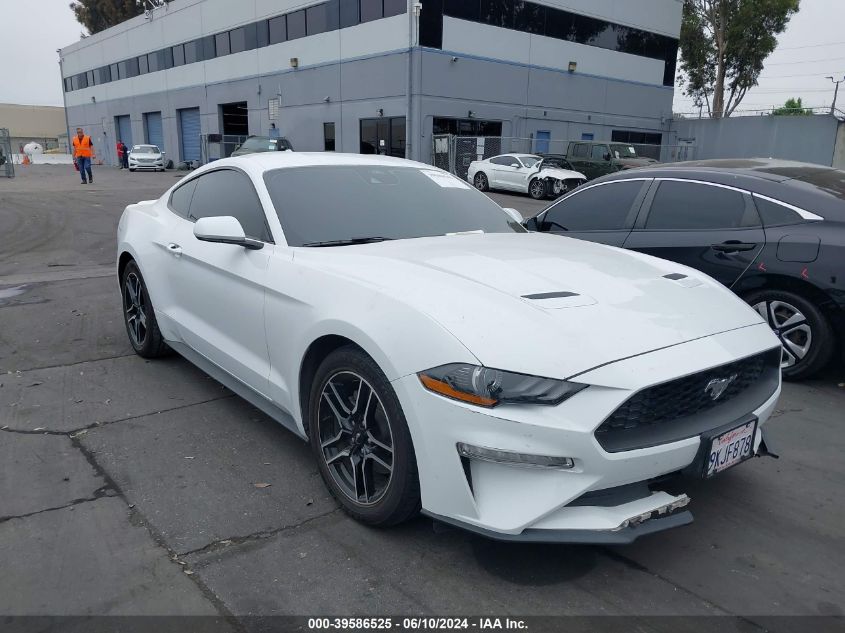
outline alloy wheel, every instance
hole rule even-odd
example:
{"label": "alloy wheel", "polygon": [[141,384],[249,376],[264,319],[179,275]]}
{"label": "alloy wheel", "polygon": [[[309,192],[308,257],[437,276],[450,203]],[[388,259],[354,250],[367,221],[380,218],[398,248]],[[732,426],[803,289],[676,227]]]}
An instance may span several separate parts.
{"label": "alloy wheel", "polygon": [[143,347],[147,336],[147,303],[143,287],[137,274],[133,272],[126,276],[124,287],[124,310],[130,336],[135,347]]}
{"label": "alloy wheel", "polygon": [[760,302],[752,306],[766,321],[781,341],[783,352],[781,364],[781,368],[793,367],[807,356],[811,347],[813,340],[812,330],[805,315],[796,307],[784,301],[773,300]]}
{"label": "alloy wheel", "polygon": [[487,177],[482,173],[480,173],[475,176],[474,180],[474,184],[477,189],[481,191],[485,191],[488,186]]}
{"label": "alloy wheel", "polygon": [[533,198],[538,199],[542,198],[545,194],[545,183],[539,179],[536,179],[531,182],[530,187],[530,193]]}
{"label": "alloy wheel", "polygon": [[321,391],[317,414],[318,434],[322,455],[331,477],[344,494],[357,504],[367,506],[375,504],[384,496],[392,479],[394,467],[394,445],[391,423],[381,400],[371,384],[358,374],[348,371],[341,371],[332,375],[326,382]]}

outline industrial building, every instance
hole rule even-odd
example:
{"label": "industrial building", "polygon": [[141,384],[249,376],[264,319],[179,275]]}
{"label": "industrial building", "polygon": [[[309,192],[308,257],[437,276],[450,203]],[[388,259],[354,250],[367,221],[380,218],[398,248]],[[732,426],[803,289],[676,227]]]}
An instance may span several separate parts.
{"label": "industrial building", "polygon": [[430,162],[434,134],[536,138],[536,150],[547,149],[549,139],[588,139],[659,143],[669,128],[682,5],[680,0],[546,0],[537,3],[517,0],[327,0],[318,3],[296,0],[177,0],[59,50],[69,129],[82,125],[109,157],[118,138],[128,144],[146,142],[161,146],[172,160],[209,160],[230,153],[232,146],[207,144],[210,135],[280,135],[288,138],[296,150],[386,153]]}
{"label": "industrial building", "polygon": [[23,153],[23,147],[29,143],[34,142],[39,144],[46,150],[59,148],[66,149],[66,128],[65,113],[63,107],[0,103],[0,128],[5,128],[9,130],[11,152]]}

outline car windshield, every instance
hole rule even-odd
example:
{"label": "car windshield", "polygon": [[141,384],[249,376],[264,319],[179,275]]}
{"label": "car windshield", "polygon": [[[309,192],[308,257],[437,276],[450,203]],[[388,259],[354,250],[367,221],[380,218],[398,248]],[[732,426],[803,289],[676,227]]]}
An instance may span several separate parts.
{"label": "car windshield", "polygon": [[262,137],[253,137],[247,139],[241,146],[239,149],[245,150],[249,150],[253,152],[277,151],[277,144],[281,139]]}
{"label": "car windshield", "polygon": [[612,144],[611,148],[615,158],[637,158],[638,156],[636,151],[634,147],[629,145],[619,144]]}
{"label": "car windshield", "polygon": [[160,152],[159,148],[155,146],[134,146],[131,151],[131,153],[136,154],[159,154]]}
{"label": "car windshield", "polygon": [[451,174],[432,168],[405,167],[377,165],[333,165],[277,169],[265,172],[264,179],[289,245],[298,246],[308,244],[375,237],[386,239],[407,239],[473,231],[496,233],[522,233],[526,230],[489,198]]}
{"label": "car windshield", "polygon": [[531,168],[535,166],[543,160],[537,156],[524,155],[526,156],[519,156],[520,161],[524,164],[525,167]]}

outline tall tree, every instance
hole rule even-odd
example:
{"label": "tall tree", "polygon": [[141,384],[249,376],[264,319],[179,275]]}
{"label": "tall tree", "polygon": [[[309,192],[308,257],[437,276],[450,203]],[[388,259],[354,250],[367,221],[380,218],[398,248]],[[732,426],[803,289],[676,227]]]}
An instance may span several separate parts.
{"label": "tall tree", "polygon": [[[151,6],[161,4],[160,0],[78,0],[70,3],[70,7],[74,13],[77,21],[87,29],[90,35],[120,23],[126,20],[141,14]],[[165,3],[172,0],[164,0]]]}
{"label": "tall tree", "polygon": [[800,0],[684,0],[683,15],[680,40],[681,62],[681,77],[679,82],[685,94],[705,103],[710,116],[716,118],[732,114],[750,88],[756,85],[765,60],[777,45],[776,35],[784,31],[792,15],[798,11]]}

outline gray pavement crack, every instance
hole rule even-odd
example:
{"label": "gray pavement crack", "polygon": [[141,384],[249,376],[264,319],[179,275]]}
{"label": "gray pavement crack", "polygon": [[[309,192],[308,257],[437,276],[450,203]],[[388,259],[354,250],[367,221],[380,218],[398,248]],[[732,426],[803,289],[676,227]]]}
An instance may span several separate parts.
{"label": "gray pavement crack", "polygon": [[208,553],[227,548],[233,545],[237,545],[249,542],[264,540],[285,532],[294,530],[329,516],[338,512],[341,508],[339,506],[330,510],[306,519],[296,524],[283,526],[269,530],[264,530],[252,533],[248,535],[218,539],[201,547],[178,554],[178,557],[182,558],[193,555]]}
{"label": "gray pavement crack", "polygon": [[72,439],[77,436],[82,436],[90,430],[104,428],[113,424],[123,422],[139,419],[145,417],[167,413],[191,407],[210,403],[229,398],[235,397],[235,394],[230,393],[221,396],[197,402],[188,403],[169,408],[139,414],[111,420],[96,422],[67,431],[59,431],[37,428],[39,429],[22,429],[0,428],[0,432],[30,435],[52,435],[67,436]]}
{"label": "gray pavement crack", "polygon": [[23,373],[42,370],[62,368],[68,368],[83,364],[108,360],[112,360],[136,356],[136,355],[133,351],[132,353],[96,358],[82,360],[64,364],[30,367],[23,369],[19,369],[7,370],[9,374]]}
{"label": "gray pavement crack", "polygon": [[49,508],[39,510],[19,515],[0,516],[0,524],[13,520],[23,519],[49,512],[67,509],[83,503],[86,503],[109,497],[114,497],[114,494],[107,494],[110,489],[108,486],[104,486],[93,492],[95,496],[75,499],[66,504]]}

